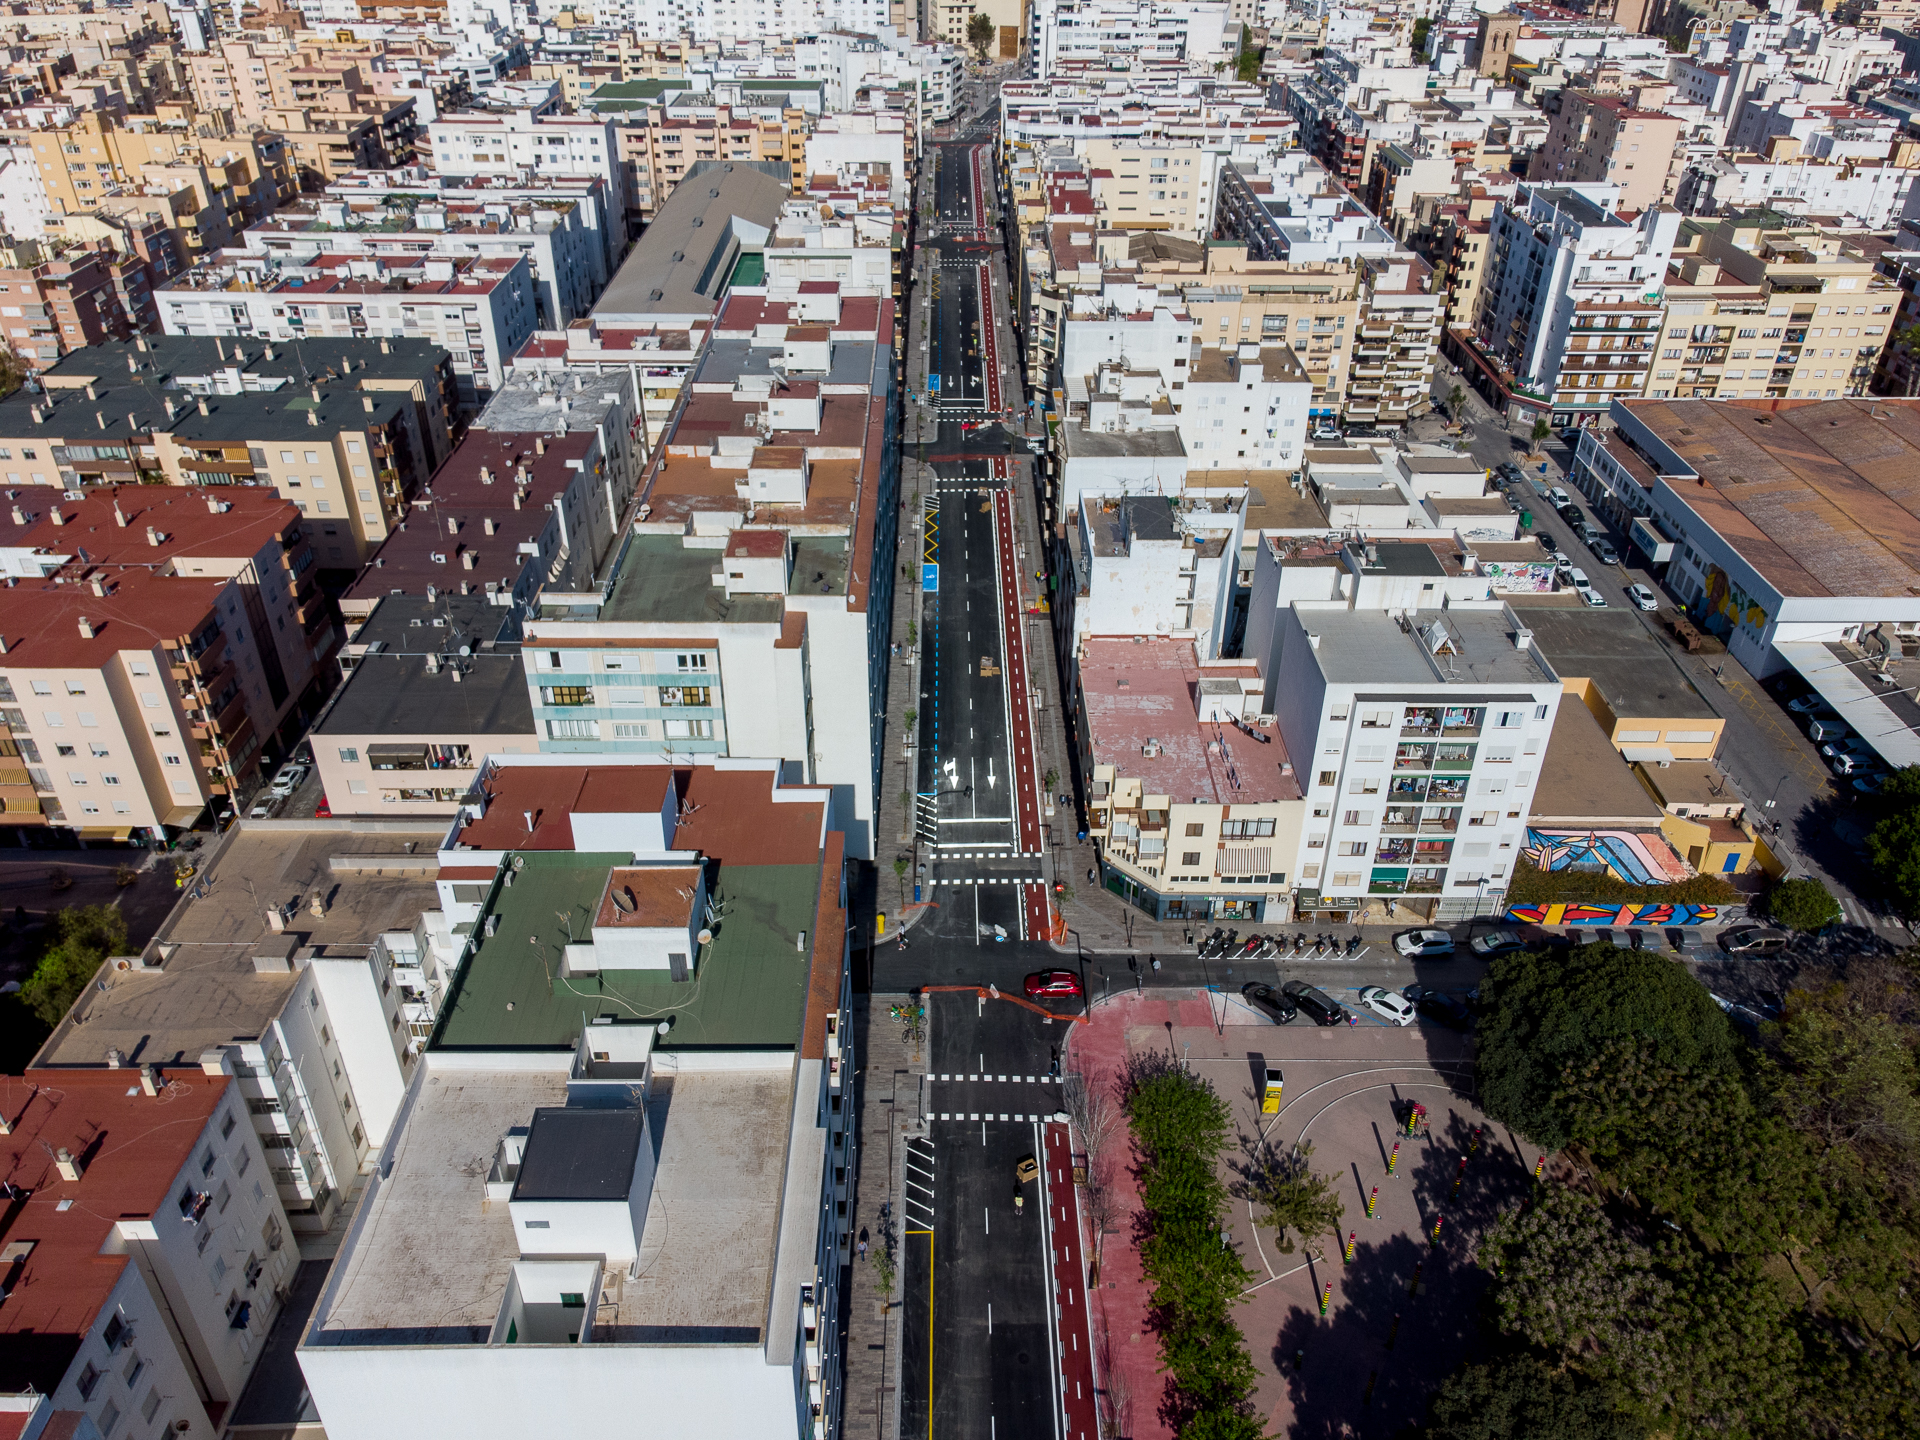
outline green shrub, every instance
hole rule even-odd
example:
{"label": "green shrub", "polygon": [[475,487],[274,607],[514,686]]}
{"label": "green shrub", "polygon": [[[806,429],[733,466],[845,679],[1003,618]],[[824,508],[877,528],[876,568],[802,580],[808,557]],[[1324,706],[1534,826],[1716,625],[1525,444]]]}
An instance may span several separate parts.
{"label": "green shrub", "polygon": [[1508,904],[1567,902],[1595,903],[1740,904],[1743,894],[1720,875],[1700,875],[1669,885],[1642,885],[1625,882],[1608,873],[1566,870],[1550,871],[1523,865],[1515,869],[1507,890]]}

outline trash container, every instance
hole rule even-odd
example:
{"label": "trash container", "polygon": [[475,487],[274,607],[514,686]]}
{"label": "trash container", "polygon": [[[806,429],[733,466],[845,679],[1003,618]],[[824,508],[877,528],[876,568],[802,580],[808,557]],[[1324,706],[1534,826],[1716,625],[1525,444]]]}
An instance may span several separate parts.
{"label": "trash container", "polygon": [[1520,525],[1523,530],[1530,530],[1534,524],[1531,510],[1520,510]]}

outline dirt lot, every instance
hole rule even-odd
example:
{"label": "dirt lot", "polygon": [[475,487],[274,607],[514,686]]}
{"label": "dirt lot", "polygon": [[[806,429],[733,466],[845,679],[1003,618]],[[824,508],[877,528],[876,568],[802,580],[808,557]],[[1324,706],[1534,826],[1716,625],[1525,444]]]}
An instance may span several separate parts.
{"label": "dirt lot", "polygon": [[[1278,1252],[1273,1230],[1256,1224],[1247,1202],[1235,1202],[1231,1236],[1256,1278],[1237,1317],[1261,1377],[1256,1403],[1272,1434],[1291,1437],[1390,1436],[1422,1417],[1428,1397],[1465,1354],[1486,1277],[1468,1260],[1468,1246],[1494,1215],[1524,1193],[1534,1161],[1509,1133],[1493,1127],[1471,1102],[1471,1038],[1425,1023],[1400,1030],[1368,1020],[1350,1028],[1277,1027],[1201,993],[1168,997],[1128,996],[1101,1005],[1072,1038],[1071,1064],[1094,1084],[1110,1086],[1130,1052],[1170,1048],[1210,1080],[1232,1107],[1244,1151],[1261,1136],[1285,1146],[1304,1136],[1314,1143],[1314,1169],[1338,1176],[1356,1251],[1350,1263],[1325,1239],[1310,1254]],[[1132,1237],[1137,1209],[1124,1165],[1113,1167],[1128,1200],[1107,1243],[1093,1306],[1101,1381],[1123,1404],[1122,1433],[1146,1440],[1170,1434],[1157,1413],[1164,1385]],[[1269,1063],[1285,1071],[1284,1105],[1277,1117],[1260,1114],[1257,1086]],[[1415,1138],[1404,1134],[1404,1118],[1415,1102],[1427,1108],[1427,1124]],[[1402,1143],[1393,1176],[1385,1172],[1395,1139]],[[1379,1187],[1374,1219],[1364,1215],[1368,1194]],[[1329,1314],[1319,1315],[1320,1296],[1331,1282]]]}

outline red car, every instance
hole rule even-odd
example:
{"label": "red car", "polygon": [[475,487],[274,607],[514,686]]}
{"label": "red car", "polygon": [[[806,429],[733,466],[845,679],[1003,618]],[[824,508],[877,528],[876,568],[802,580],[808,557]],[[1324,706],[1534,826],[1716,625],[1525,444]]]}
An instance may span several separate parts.
{"label": "red car", "polygon": [[1044,970],[1028,975],[1024,982],[1026,995],[1031,998],[1073,998],[1081,996],[1083,992],[1079,979],[1073,972],[1065,970]]}
{"label": "red car", "polygon": [[331,818],[331,809],[327,798],[323,795],[316,808],[315,818]]}

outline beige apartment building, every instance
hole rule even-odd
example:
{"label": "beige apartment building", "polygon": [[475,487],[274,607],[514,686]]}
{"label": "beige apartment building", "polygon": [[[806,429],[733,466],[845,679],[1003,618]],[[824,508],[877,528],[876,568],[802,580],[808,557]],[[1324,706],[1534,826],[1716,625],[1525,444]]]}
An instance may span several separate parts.
{"label": "beige apartment building", "polygon": [[1900,291],[1879,272],[1856,236],[1766,211],[1684,223],[1670,268],[1665,324],[1645,393],[1654,398],[1695,396],[1726,399],[1833,398],[1865,395],[1900,301]]}
{"label": "beige apartment building", "polygon": [[318,703],[337,642],[305,527],[295,506],[264,490],[111,486],[72,500],[49,488],[27,493],[13,507],[0,554],[9,586],[0,629],[0,823],[69,828],[85,836],[124,838],[137,828],[159,840],[168,828],[189,825],[214,798],[231,794],[261,767],[263,746],[277,755]]}
{"label": "beige apartment building", "polygon": [[624,173],[624,189],[630,209],[628,232],[635,235],[655,214],[691,166],[702,161],[767,162],[781,165],[795,194],[808,182],[805,147],[811,126],[804,109],[738,111],[722,105],[709,117],[673,117],[660,107],[620,115],[615,126],[616,154]]}
{"label": "beige apartment building", "polygon": [[83,113],[66,127],[32,132],[27,141],[54,216],[80,215],[107,203],[123,204],[137,188],[145,210],[172,230],[181,254],[189,264],[204,254],[233,243],[237,233],[298,191],[286,144],[277,135],[252,130],[209,140],[196,132],[188,107],[174,105],[156,117],[132,117],[123,122],[100,112]]}
{"label": "beige apartment building", "polygon": [[1685,127],[1682,119],[1661,111],[1638,108],[1626,97],[1571,90],[1563,93],[1561,113],[1554,117],[1546,140],[1530,165],[1529,180],[1550,183],[1612,183],[1622,187],[1618,210],[1634,213],[1674,199],[1681,167],[1680,140]]}
{"label": "beige apartment building", "polygon": [[1198,145],[1156,140],[1088,140],[1081,145],[1088,173],[1096,177],[1096,192],[1103,208],[1102,221],[1108,227],[1124,231],[1145,230],[1168,231],[1188,239],[1205,240],[1213,218],[1213,184],[1215,156]]}

